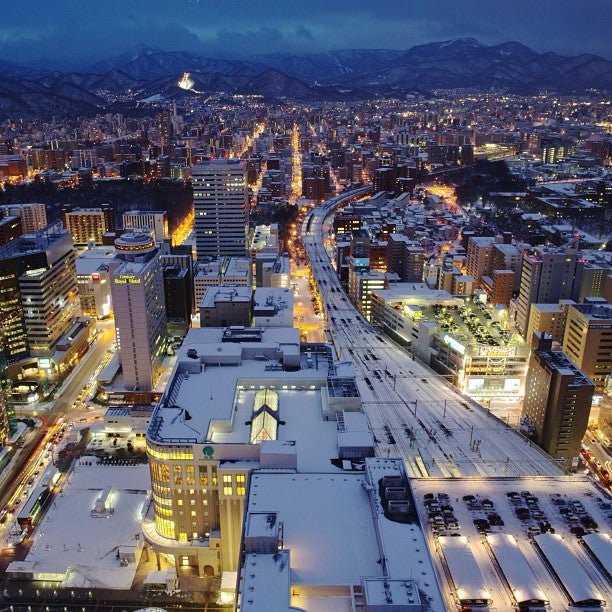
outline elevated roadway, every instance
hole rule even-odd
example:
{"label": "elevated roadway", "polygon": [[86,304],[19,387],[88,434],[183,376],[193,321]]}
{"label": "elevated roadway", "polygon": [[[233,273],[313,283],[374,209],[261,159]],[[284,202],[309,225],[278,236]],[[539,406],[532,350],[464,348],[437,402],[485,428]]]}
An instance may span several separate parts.
{"label": "elevated roadway", "polygon": [[354,363],[364,410],[375,438],[378,456],[402,456],[408,473],[412,477],[465,477],[476,476],[518,477],[562,475],[563,471],[548,455],[475,402],[462,394],[429,368],[414,360],[404,349],[382,334],[361,315],[345,293],[324,247],[323,221],[338,207],[369,192],[367,187],[334,197],[317,207],[305,218],[301,231],[304,244],[323,304],[331,336],[339,358]]}

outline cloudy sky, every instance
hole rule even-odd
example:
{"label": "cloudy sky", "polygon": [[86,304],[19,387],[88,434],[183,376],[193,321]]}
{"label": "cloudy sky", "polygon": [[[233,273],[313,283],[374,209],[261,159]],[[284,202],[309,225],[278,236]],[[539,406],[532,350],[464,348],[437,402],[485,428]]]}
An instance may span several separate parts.
{"label": "cloudy sky", "polygon": [[99,59],[117,55],[140,44],[168,50],[186,50],[212,56],[240,56],[281,51],[313,52],[351,48],[383,48],[406,49],[414,45],[460,37],[474,37],[488,45],[515,39],[541,52],[552,51],[567,55],[590,52],[612,59],[611,0],[303,0],[151,0],[6,0],[0,10],[0,59],[25,63],[39,62],[47,64],[60,60],[71,67],[86,66]]}

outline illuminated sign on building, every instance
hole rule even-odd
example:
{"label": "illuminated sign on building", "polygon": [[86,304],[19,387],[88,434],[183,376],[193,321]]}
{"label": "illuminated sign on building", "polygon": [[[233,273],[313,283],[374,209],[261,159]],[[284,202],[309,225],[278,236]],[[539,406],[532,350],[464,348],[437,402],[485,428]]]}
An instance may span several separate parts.
{"label": "illuminated sign on building", "polygon": [[483,357],[502,358],[516,356],[518,353],[518,347],[514,346],[501,347],[497,346],[479,346],[477,354]]}
{"label": "illuminated sign on building", "polygon": [[100,280],[100,275],[97,273],[92,273],[91,277],[92,281],[97,282]]}
{"label": "illuminated sign on building", "polygon": [[39,358],[38,361],[38,367],[42,369],[50,368],[51,366],[51,362],[50,358]]}
{"label": "illuminated sign on building", "polygon": [[133,275],[126,275],[124,274],[119,276],[119,277],[114,279],[114,283],[117,284],[141,284],[141,279],[137,278]]}
{"label": "illuminated sign on building", "polygon": [[465,353],[465,347],[456,340],[447,334],[445,334],[443,338],[444,343],[454,350],[462,355],[466,354]]}

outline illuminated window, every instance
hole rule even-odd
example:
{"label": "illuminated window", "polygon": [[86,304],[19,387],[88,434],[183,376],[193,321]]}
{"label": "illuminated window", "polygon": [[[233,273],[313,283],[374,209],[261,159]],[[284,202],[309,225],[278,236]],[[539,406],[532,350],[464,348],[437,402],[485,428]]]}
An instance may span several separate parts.
{"label": "illuminated window", "polygon": [[233,495],[233,487],[231,486],[225,486],[224,485],[223,490],[224,495],[229,496]]}
{"label": "illuminated window", "polygon": [[227,474],[223,475],[223,483],[226,484],[231,484],[232,482],[232,475],[230,474]]}
{"label": "illuminated window", "polygon": [[173,538],[175,537],[175,528],[174,521],[162,518],[156,515],[155,519],[157,532],[164,537]]}
{"label": "illuminated window", "polygon": [[206,466],[199,466],[199,473],[200,485],[202,486],[206,486],[209,484],[208,481],[208,475]]}

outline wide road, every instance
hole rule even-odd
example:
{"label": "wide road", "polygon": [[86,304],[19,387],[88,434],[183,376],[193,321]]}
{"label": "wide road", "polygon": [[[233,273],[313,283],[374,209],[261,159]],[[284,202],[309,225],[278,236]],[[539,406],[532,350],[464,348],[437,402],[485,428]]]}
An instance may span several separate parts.
{"label": "wide road", "polygon": [[550,457],[475,402],[463,395],[432,370],[411,358],[407,352],[365,320],[352,304],[343,289],[323,245],[323,222],[338,206],[356,196],[367,194],[366,188],[332,198],[314,209],[306,218],[302,226],[302,238],[319,291],[325,298],[323,304],[336,351],[341,360],[351,361],[355,366],[363,407],[375,437],[377,456],[403,457],[408,475],[416,477],[438,476],[449,477],[481,476],[524,477],[535,475],[559,475],[564,472]]}
{"label": "wide road", "polygon": [[[55,398],[35,411],[42,422],[42,426],[31,434],[22,448],[18,450],[13,460],[2,473],[0,505],[0,509],[7,507],[12,510],[24,504],[33,486],[28,484],[30,480],[35,480],[36,476],[41,477],[47,460],[45,456],[47,443],[72,416],[82,410],[85,396],[88,388],[95,380],[96,373],[114,341],[114,329],[111,324],[103,323],[101,329],[92,345],[58,391]],[[33,410],[16,410],[20,416],[33,416]],[[0,538],[3,534],[4,529],[0,529]]]}

